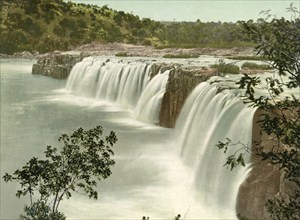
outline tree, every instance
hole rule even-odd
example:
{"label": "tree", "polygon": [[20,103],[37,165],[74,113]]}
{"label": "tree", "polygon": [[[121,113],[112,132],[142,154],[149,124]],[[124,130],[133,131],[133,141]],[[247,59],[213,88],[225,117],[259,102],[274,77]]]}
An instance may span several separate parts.
{"label": "tree", "polygon": [[36,22],[30,17],[28,17],[24,22],[22,28],[25,31],[30,35],[34,37],[36,37],[42,35],[43,31],[40,25]]}
{"label": "tree", "polygon": [[122,14],[118,12],[113,16],[113,19],[116,23],[117,25],[121,26],[123,21],[123,14]]}
{"label": "tree", "polygon": [[[248,22],[244,22],[243,25],[246,31],[257,43],[256,49],[257,53],[270,62],[270,64],[277,72],[277,76],[272,77],[268,77],[264,80],[259,77],[246,75],[237,83],[241,89],[246,89],[245,92],[246,101],[249,105],[257,107],[263,111],[262,118],[258,123],[262,131],[268,135],[272,142],[271,150],[267,150],[260,143],[256,143],[252,151],[263,160],[277,165],[284,175],[284,181],[286,190],[280,198],[274,198],[267,201],[266,207],[272,219],[291,219],[295,220],[300,218],[300,98],[293,95],[287,96],[283,91],[293,89],[300,90],[300,15],[299,11],[291,5],[289,10],[292,14],[291,20],[287,20],[283,18],[277,19],[267,13],[267,19],[260,19],[258,23]],[[226,164],[233,168],[238,165],[244,165],[243,152],[237,156],[231,154],[227,159]],[[226,143],[219,142],[217,146],[221,149],[227,150],[227,148],[234,144],[229,139]],[[267,95],[257,95],[257,89],[267,91]],[[240,148],[247,151],[247,146]],[[273,20],[269,21],[270,17]]]}
{"label": "tree", "polygon": [[[114,132],[109,132],[111,133],[102,140],[103,128],[100,126],[86,131],[81,128],[77,129],[70,137],[66,134],[62,134],[58,140],[64,145],[60,150],[52,146],[48,146],[45,152],[45,159],[39,159],[35,157],[31,158],[22,169],[18,169],[12,174],[6,173],[3,177],[5,182],[14,181],[20,183],[20,190],[17,191],[16,196],[19,197],[29,195],[31,205],[25,208],[25,212],[27,216],[32,215],[33,211],[36,211],[35,218],[41,214],[49,216],[52,215],[62,215],[58,212],[58,208],[63,198],[70,198],[73,192],[80,192],[86,194],[91,198],[98,199],[98,194],[95,188],[97,185],[97,180],[105,179],[111,175],[111,168],[116,162],[110,157],[114,154],[111,149],[116,142],[117,138]],[[38,199],[34,199],[34,194],[38,194]]]}

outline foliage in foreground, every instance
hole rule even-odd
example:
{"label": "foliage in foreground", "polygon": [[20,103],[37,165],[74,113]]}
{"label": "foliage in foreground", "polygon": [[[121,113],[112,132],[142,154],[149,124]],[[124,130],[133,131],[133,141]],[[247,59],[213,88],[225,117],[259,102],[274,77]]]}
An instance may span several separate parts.
{"label": "foliage in foreground", "polygon": [[97,127],[86,131],[81,128],[77,130],[70,136],[66,134],[62,134],[59,140],[64,146],[60,149],[48,145],[45,154],[45,159],[39,159],[35,157],[31,158],[22,168],[17,170],[12,174],[6,173],[3,177],[5,182],[14,181],[20,183],[20,190],[17,191],[16,196],[19,197],[29,195],[30,201],[30,205],[25,207],[25,214],[20,216],[23,219],[57,219],[50,216],[54,216],[58,219],[65,219],[64,215],[57,210],[62,200],[65,198],[69,199],[74,191],[75,192],[88,195],[91,198],[98,199],[98,194],[95,189],[98,181],[105,179],[111,175],[111,167],[116,163],[112,157],[114,153],[111,149],[117,140],[115,133],[111,131],[109,135],[102,138],[103,130],[102,126]]}
{"label": "foliage in foreground", "polygon": [[[245,30],[257,41],[257,45],[256,49],[259,56],[271,61],[271,66],[278,71],[277,76],[267,78],[263,80],[259,77],[253,77],[246,75],[238,82],[240,88],[246,89],[245,95],[246,101],[250,106],[254,106],[263,110],[262,119],[258,122],[261,129],[268,137],[272,144],[269,151],[260,143],[255,143],[256,145],[252,151],[263,160],[278,167],[284,173],[284,186],[285,190],[281,192],[280,197],[275,197],[267,201],[266,207],[270,215],[271,219],[280,220],[284,219],[291,220],[295,220],[300,218],[300,101],[299,96],[286,96],[283,94],[284,90],[296,89],[300,91],[300,13],[292,5],[289,9],[292,15],[293,20],[277,19],[275,18],[269,22],[263,18],[259,24],[255,24],[251,21],[244,23]],[[244,165],[243,160],[239,159],[244,154],[240,154],[238,159],[233,155],[229,156],[226,164],[232,168],[238,165]],[[217,146],[221,149],[225,150],[233,144],[229,139],[226,143],[219,142]],[[258,89],[262,89],[268,92],[269,96],[261,96],[256,94]],[[244,150],[247,151],[249,146],[243,146]]]}
{"label": "foliage in foreground", "polygon": [[33,205],[27,206],[25,206],[24,210],[24,214],[21,214],[19,218],[19,220],[66,220],[66,218],[63,213],[56,211],[58,212],[52,212],[50,207],[45,202],[41,201],[37,201],[32,204]]}

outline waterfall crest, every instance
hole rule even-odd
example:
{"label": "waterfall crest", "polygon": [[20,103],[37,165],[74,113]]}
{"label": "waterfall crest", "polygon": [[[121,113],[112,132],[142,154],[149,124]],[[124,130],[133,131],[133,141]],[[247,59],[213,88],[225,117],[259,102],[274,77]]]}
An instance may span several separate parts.
{"label": "waterfall crest", "polygon": [[[236,151],[242,146],[231,147],[226,154],[216,148],[216,144],[220,141],[226,141],[226,138],[232,139],[232,143],[242,143],[251,146],[252,134],[252,126],[253,116],[256,109],[247,107],[232,91],[224,91],[217,94],[217,86],[207,82],[203,82],[195,88],[184,105],[176,125],[176,132],[179,137],[179,152],[185,164],[193,170],[193,186],[196,190],[198,199],[202,202],[203,206],[209,207],[213,206],[216,212],[222,216],[222,212],[228,211],[234,215],[237,195],[239,186],[246,176],[249,167],[239,167],[231,171],[223,167],[227,157]],[[249,154],[245,154],[246,161],[249,161]]]}
{"label": "waterfall crest", "polygon": [[141,62],[114,60],[110,60],[94,57],[88,57],[75,65],[71,72],[67,82],[66,89],[79,96],[83,96],[95,99],[96,100],[105,100],[113,103],[127,110],[131,110],[137,119],[149,123],[158,123],[160,107],[165,90],[170,70],[161,71],[151,79],[152,67],[152,62]]}

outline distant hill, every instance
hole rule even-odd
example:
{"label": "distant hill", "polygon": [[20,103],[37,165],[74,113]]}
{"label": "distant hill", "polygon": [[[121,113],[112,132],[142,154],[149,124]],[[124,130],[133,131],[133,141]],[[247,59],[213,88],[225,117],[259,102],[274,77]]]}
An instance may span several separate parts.
{"label": "distant hill", "polygon": [[96,5],[77,4],[72,2],[66,2],[62,0],[0,0],[1,11],[0,12],[0,29],[1,33],[0,44],[0,53],[5,53],[9,54],[20,51],[33,51],[46,52],[56,50],[69,50],[77,46],[93,42],[98,42],[102,43],[111,42],[120,42],[141,45],[151,45],[159,48],[170,47],[217,47],[252,46],[253,44],[245,36],[241,30],[241,25],[229,23],[216,23],[190,22],[162,23],[148,19],[142,19],[132,14],[111,9],[106,6],[100,7]]}

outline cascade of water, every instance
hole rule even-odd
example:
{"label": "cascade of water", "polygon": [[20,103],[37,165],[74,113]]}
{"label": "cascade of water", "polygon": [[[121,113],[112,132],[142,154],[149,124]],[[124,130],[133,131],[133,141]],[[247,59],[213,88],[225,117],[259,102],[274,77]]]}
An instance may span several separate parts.
{"label": "cascade of water", "polygon": [[66,89],[77,95],[93,98],[97,100],[106,100],[115,103],[123,108],[133,111],[137,119],[149,123],[158,123],[159,112],[162,99],[165,89],[170,71],[160,72],[151,79],[151,70],[152,64],[141,62],[125,62],[118,60],[106,60],[102,58],[98,58],[88,57],[74,66],[67,82]]}
{"label": "cascade of water", "polygon": [[171,70],[168,70],[163,73],[159,72],[150,82],[146,87],[141,95],[141,97],[138,102],[137,106],[135,109],[136,114],[138,119],[142,121],[154,123],[159,123],[159,111],[161,106],[161,102],[164,94],[170,71]]}
{"label": "cascade of water", "polygon": [[[180,146],[180,154],[183,161],[193,172],[193,185],[196,192],[197,200],[200,200],[204,207],[208,207],[212,206],[216,209],[216,213],[220,212],[218,216],[222,216],[222,212],[235,213],[235,203],[239,186],[247,173],[248,167],[244,168],[239,168],[232,171],[227,170],[223,166],[228,155],[234,153],[239,149],[231,147],[226,155],[215,146],[220,141],[224,141],[229,138],[235,143],[251,144],[252,128],[252,122],[255,109],[248,108],[233,92],[226,90],[217,94],[218,88],[216,85],[205,82],[197,86],[191,94],[183,107],[176,125],[176,133],[179,138],[178,142]],[[75,65],[67,82],[67,89],[78,95],[86,96],[91,98],[111,101],[127,109],[132,110],[137,119],[150,123],[158,123],[160,106],[165,90],[170,70],[160,72],[151,79],[151,71],[152,67],[151,63],[135,62],[121,62],[117,60],[106,61],[100,58],[87,58]]]}
{"label": "cascade of water", "polygon": [[67,82],[66,87],[69,90],[74,90],[82,78],[83,78],[84,74],[88,68],[89,67],[92,65],[93,61],[91,58],[86,58],[81,62],[77,63],[73,68],[71,72]]}
{"label": "cascade of water", "polygon": [[180,135],[180,152],[184,162],[194,170],[194,186],[197,190],[197,195],[204,206],[208,207],[213,205],[217,212],[227,210],[235,210],[235,204],[238,188],[249,169],[240,167],[232,171],[224,168],[223,166],[228,156],[234,153],[239,149],[240,145],[230,148],[226,154],[216,148],[216,144],[220,141],[225,141],[227,137],[232,140],[232,143],[242,143],[250,146],[252,137],[252,124],[255,108],[249,108],[235,95],[229,91],[225,91],[217,93],[217,87],[206,82],[200,84],[192,93],[189,97],[179,117],[176,127],[177,134]]}

